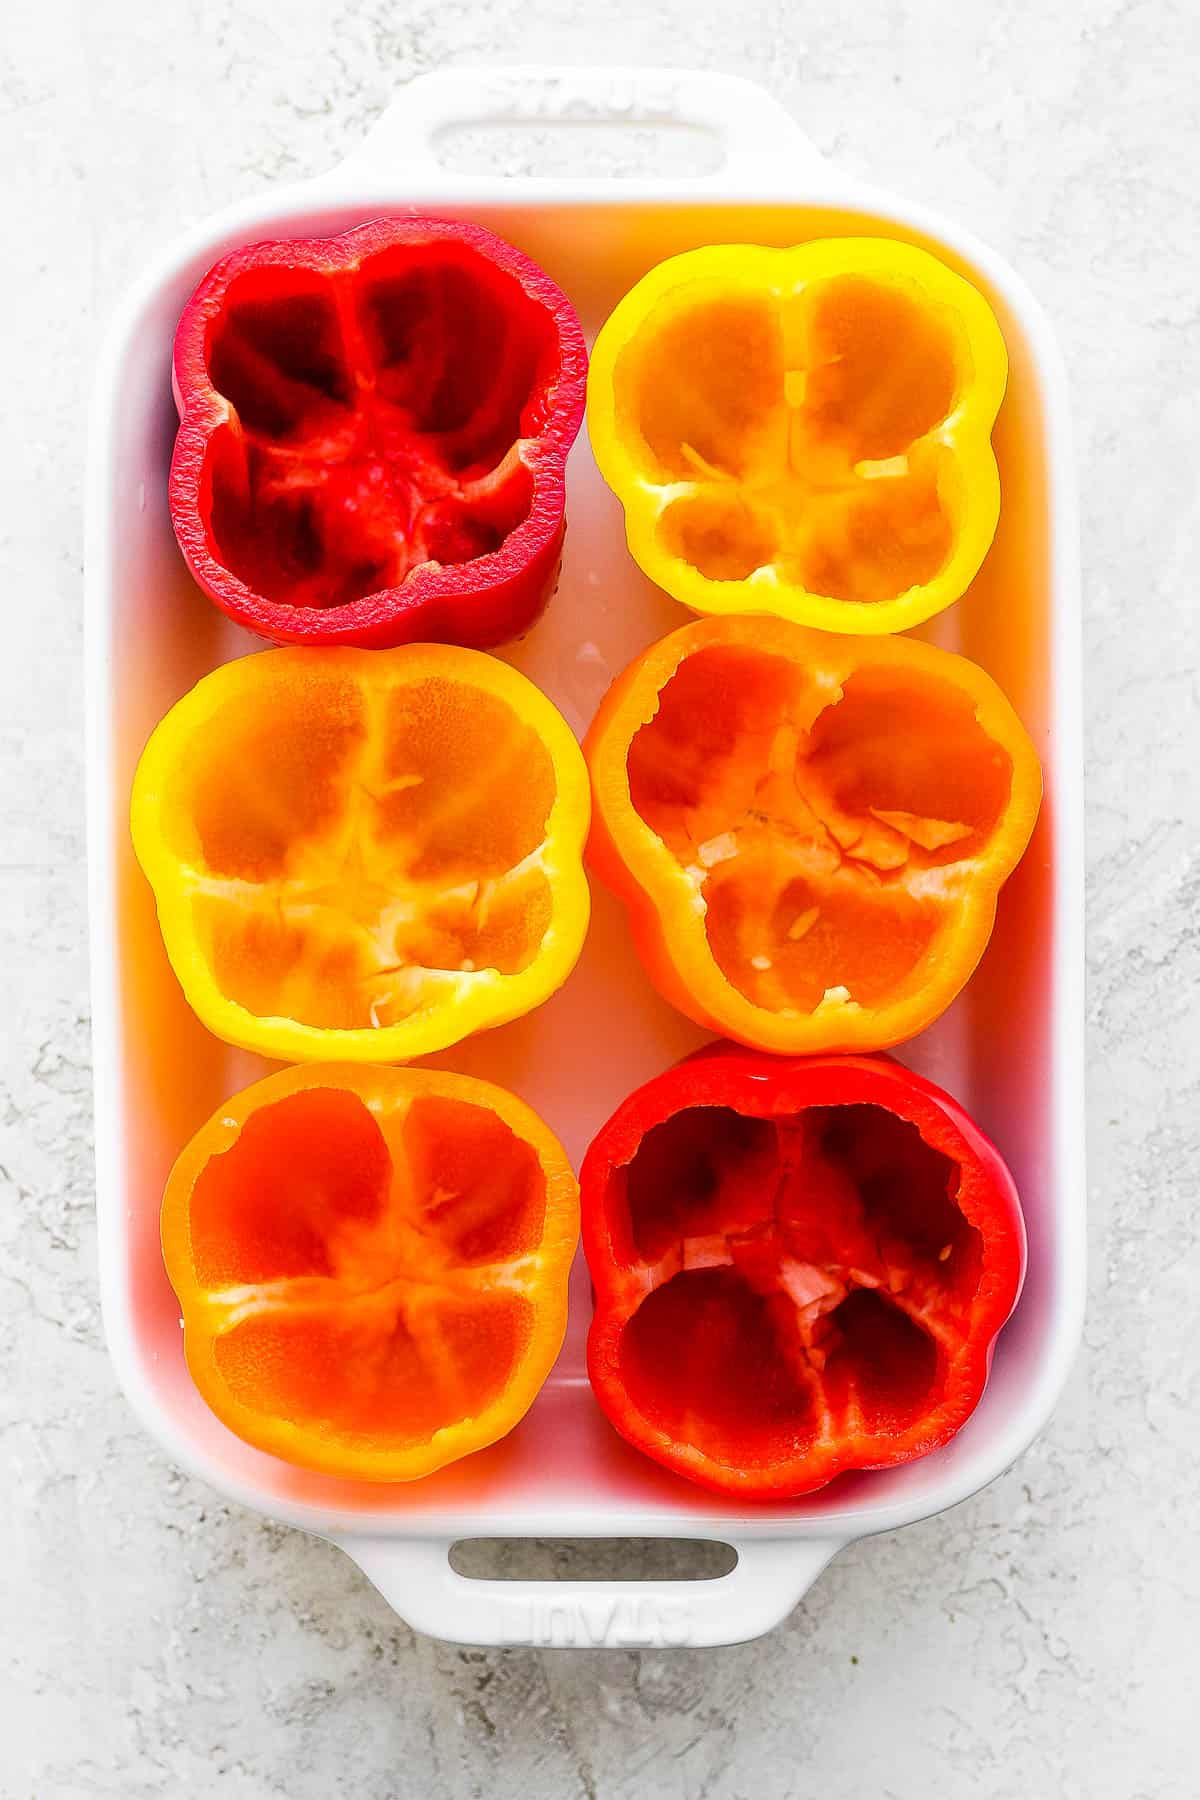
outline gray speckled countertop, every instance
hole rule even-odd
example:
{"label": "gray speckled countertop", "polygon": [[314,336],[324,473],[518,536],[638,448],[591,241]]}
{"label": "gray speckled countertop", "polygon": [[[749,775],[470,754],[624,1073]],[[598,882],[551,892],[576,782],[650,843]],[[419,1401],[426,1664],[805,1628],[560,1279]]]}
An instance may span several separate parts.
{"label": "gray speckled countertop", "polygon": [[[0,1423],[8,1536],[0,1559],[1,1795],[321,1800],[397,1796],[862,1796],[1186,1800],[1198,1789],[1190,1733],[1198,1630],[1195,1214],[1200,1171],[1200,742],[1197,565],[1200,369],[1197,162],[1200,14],[1192,0],[857,0],[856,5],[650,0],[617,26],[612,9],[531,1],[240,0],[9,0],[0,50],[0,163],[9,175],[0,313],[6,370],[1,445],[3,607],[0,949],[6,1015],[0,1084]],[[81,733],[80,503],[85,403],[96,336],[128,274],[174,230],[244,192],[334,163],[404,79],[447,60],[604,61],[734,68],[770,86],[834,160],[971,223],[1027,276],[1058,324],[1073,384],[1082,483],[1089,783],[1091,1282],[1084,1351],[1051,1427],[1012,1473],[950,1515],[849,1549],[773,1637],[723,1653],[476,1652],[414,1638],[340,1552],[232,1508],[174,1470],[142,1433],[115,1386],[98,1319],[92,1194]]]}

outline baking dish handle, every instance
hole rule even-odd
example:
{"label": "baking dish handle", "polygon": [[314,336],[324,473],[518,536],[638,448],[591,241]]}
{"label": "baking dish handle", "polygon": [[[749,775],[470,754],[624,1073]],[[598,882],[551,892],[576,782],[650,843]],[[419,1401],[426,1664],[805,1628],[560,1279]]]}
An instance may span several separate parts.
{"label": "baking dish handle", "polygon": [[454,1539],[344,1538],[338,1541],[403,1620],[420,1633],[471,1645],[633,1649],[731,1645],[761,1636],[786,1618],[843,1543],[821,1539],[759,1539],[733,1543],[738,1561],[728,1575],[708,1580],[629,1581],[485,1580],[461,1577],[448,1561]]}
{"label": "baking dish handle", "polygon": [[[406,181],[435,187],[448,176],[437,151],[440,135],[459,127],[534,124],[546,127],[588,124],[700,128],[714,135],[723,157],[716,171],[682,179],[706,191],[794,189],[797,169],[822,164],[819,153],[784,107],[762,88],[740,77],[707,71],[523,66],[506,68],[447,68],[416,78],[398,94],[338,173],[379,178],[402,175]],[[543,186],[563,185],[554,178],[532,174],[521,179]],[[479,178],[488,186],[504,183],[504,175]]]}

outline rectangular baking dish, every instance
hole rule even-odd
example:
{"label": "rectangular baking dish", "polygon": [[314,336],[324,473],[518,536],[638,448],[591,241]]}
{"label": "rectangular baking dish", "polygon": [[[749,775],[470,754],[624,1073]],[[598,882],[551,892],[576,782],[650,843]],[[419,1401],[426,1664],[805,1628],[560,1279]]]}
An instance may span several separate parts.
{"label": "rectangular baking dish", "polygon": [[[91,923],[98,1216],[104,1313],[111,1352],[128,1398],[170,1457],[232,1499],[341,1544],[413,1627],[452,1640],[485,1644],[724,1644],[760,1635],[786,1615],[833,1554],[850,1540],[923,1518],[970,1496],[1029,1445],[1058,1395],[1080,1330],[1084,1271],[1081,756],[1077,527],[1064,378],[1048,324],[1016,275],[964,232],[831,170],[771,97],[742,80],[692,72],[508,70],[440,72],[405,88],[350,160],[328,176],[255,196],[186,233],[135,285],[111,326],[98,375],[89,475],[86,583]],[[621,294],[662,257],[712,241],[790,244],[814,236],[874,233],[922,243],[969,276],[989,297],[1007,338],[1012,374],[995,436],[1005,498],[997,540],[970,593],[926,632],[987,666],[1016,705],[1044,761],[1047,799],[1031,849],[1003,895],[993,943],[969,987],[937,1027],[900,1053],[963,1101],[1006,1154],[1021,1190],[1030,1237],[1029,1277],[979,1409],[950,1446],[905,1468],[844,1479],[805,1500],[732,1510],[627,1450],[600,1416],[587,1387],[583,1352],[590,1306],[586,1272],[575,1269],[571,1330],[557,1367],[528,1417],[503,1444],[408,1487],[358,1485],[299,1471],[245,1446],[207,1412],[184,1367],[178,1308],[160,1263],[157,1209],[173,1157],[220,1101],[268,1066],[211,1039],[187,1008],[164,956],[149,890],[134,862],[126,820],[131,775],[148,733],[173,702],[215,663],[259,647],[195,591],[172,537],[165,482],[175,429],[169,363],[174,328],[187,293],[219,253],[255,237],[335,232],[383,213],[408,210],[479,220],[542,262],[578,308],[590,338]],[[616,905],[598,891],[589,943],[571,982],[539,1013],[432,1060],[512,1086],[546,1117],[576,1160],[620,1097],[700,1042],[701,1034],[654,996],[639,970]],[[599,480],[584,433],[569,465],[566,559],[558,595],[528,639],[506,652],[583,731],[612,673],[686,615],[641,576],[626,553],[619,505]],[[721,167],[708,176],[626,180],[458,176],[438,159],[443,134],[459,126],[519,121],[692,127],[713,139]],[[719,1580],[639,1583],[474,1581],[455,1574],[447,1558],[454,1541],[474,1537],[712,1537],[736,1547],[737,1567]]]}

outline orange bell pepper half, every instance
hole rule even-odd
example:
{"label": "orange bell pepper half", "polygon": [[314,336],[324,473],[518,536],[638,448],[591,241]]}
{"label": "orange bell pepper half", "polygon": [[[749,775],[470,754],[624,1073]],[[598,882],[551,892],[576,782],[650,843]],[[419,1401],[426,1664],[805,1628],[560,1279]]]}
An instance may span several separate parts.
{"label": "orange bell pepper half", "polygon": [[418,644],[387,651],[275,649],[227,663],[204,678],[161,721],[143,754],[134,783],[131,822],[135,850],[155,893],[166,949],[192,1008],[217,1037],[280,1060],[400,1061],[439,1049],[532,1010],[562,984],[582,949],[590,903],[581,861],[589,808],[586,770],[574,735],[553,706],[524,676],[495,658],[461,647]]}
{"label": "orange bell pepper half", "polygon": [[613,683],[584,742],[594,786],[590,865],[627,906],[645,970],[665,997],[696,1021],[752,1046],[785,1054],[878,1049],[898,1044],[931,1024],[964,986],[989,940],[999,889],[1023,853],[1040,808],[1041,778],[1037,755],[1019,720],[993,679],[965,658],[908,638],[841,637],[770,618],[697,620],[650,647]]}
{"label": "orange bell pepper half", "polygon": [[489,1083],[432,1070],[315,1065],[278,1072],[224,1102],[179,1156],[165,1189],[161,1226],[164,1261],[182,1311],[188,1369],[217,1418],[246,1442],[296,1465],[334,1475],[392,1483],[420,1477],[504,1437],[528,1410],[558,1354],[566,1326],[568,1273],[578,1237],[578,1188],[566,1155],[546,1125],[522,1101]]}

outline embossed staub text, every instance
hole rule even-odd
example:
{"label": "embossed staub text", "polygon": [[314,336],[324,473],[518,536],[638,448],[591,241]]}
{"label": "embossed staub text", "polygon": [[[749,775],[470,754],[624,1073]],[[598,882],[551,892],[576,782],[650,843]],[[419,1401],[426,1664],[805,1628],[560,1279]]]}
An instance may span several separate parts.
{"label": "embossed staub text", "polygon": [[504,1644],[529,1644],[546,1647],[666,1648],[686,1646],[693,1640],[693,1623],[687,1599],[654,1595],[615,1598],[598,1593],[595,1599],[543,1597],[500,1600],[497,1641]]}

